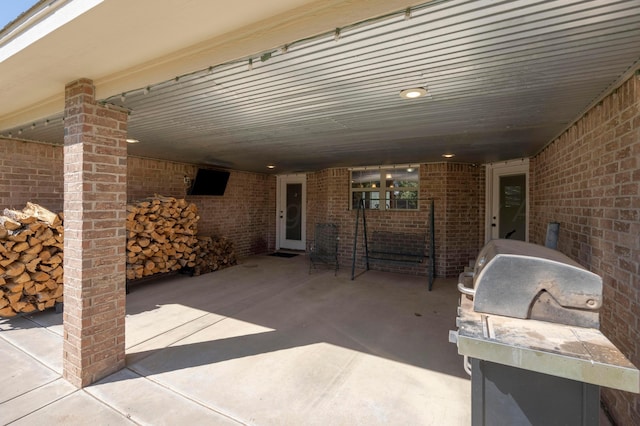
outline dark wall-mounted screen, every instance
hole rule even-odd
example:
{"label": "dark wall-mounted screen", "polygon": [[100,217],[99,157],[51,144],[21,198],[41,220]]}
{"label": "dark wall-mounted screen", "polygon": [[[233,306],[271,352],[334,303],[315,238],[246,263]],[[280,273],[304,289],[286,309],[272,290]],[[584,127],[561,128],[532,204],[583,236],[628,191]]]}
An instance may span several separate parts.
{"label": "dark wall-mounted screen", "polygon": [[230,172],[226,171],[203,169],[198,169],[197,175],[189,192],[189,195],[217,195],[219,196],[224,195]]}

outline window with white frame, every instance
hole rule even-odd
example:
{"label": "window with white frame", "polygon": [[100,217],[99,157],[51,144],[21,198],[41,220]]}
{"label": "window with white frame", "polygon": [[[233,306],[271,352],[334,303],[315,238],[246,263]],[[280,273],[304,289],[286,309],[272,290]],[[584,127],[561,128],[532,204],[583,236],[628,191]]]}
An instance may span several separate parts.
{"label": "window with white frame", "polygon": [[419,166],[409,166],[379,167],[370,167],[359,169],[351,169],[351,209],[357,209],[361,199],[366,209],[390,210],[417,210],[419,206]]}

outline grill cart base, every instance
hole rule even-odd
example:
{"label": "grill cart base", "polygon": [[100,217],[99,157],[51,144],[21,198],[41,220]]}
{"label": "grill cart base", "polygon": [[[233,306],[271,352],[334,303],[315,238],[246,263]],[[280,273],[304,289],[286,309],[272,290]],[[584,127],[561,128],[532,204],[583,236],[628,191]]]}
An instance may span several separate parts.
{"label": "grill cart base", "polygon": [[600,393],[599,386],[477,359],[471,359],[472,383],[472,426],[499,425],[530,425],[599,426]]}

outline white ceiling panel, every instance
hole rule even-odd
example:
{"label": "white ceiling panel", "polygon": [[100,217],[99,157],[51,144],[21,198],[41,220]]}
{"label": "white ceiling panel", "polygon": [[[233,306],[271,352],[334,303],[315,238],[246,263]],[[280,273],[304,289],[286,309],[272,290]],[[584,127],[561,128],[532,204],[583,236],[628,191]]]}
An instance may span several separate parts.
{"label": "white ceiling panel", "polygon": [[[101,100],[130,110],[129,135],[142,141],[129,147],[129,154],[264,172],[266,164],[276,164],[276,172],[315,170],[328,167],[441,161],[443,152],[456,153],[456,161],[480,163],[532,156],[638,67],[640,56],[640,6],[637,1],[467,1],[434,1],[411,9],[409,20],[406,11],[341,29],[338,37],[333,33],[288,45],[286,49],[267,50],[237,61],[208,68]],[[60,114],[51,117],[49,126],[27,124],[0,132],[17,137],[62,143],[62,124]],[[428,96],[410,100],[400,98],[400,90],[411,87],[426,87]]]}

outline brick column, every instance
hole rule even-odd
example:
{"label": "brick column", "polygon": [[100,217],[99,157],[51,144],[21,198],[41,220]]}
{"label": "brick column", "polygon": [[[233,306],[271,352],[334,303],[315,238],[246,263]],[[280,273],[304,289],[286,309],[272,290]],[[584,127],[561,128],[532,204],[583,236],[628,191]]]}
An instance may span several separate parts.
{"label": "brick column", "polygon": [[126,137],[127,113],[96,105],[94,87],[91,80],[81,79],[67,84],[65,96],[64,179],[64,322],[63,377],[78,387],[86,386],[124,367],[125,361],[125,283],[126,239],[125,228],[126,206]]}

